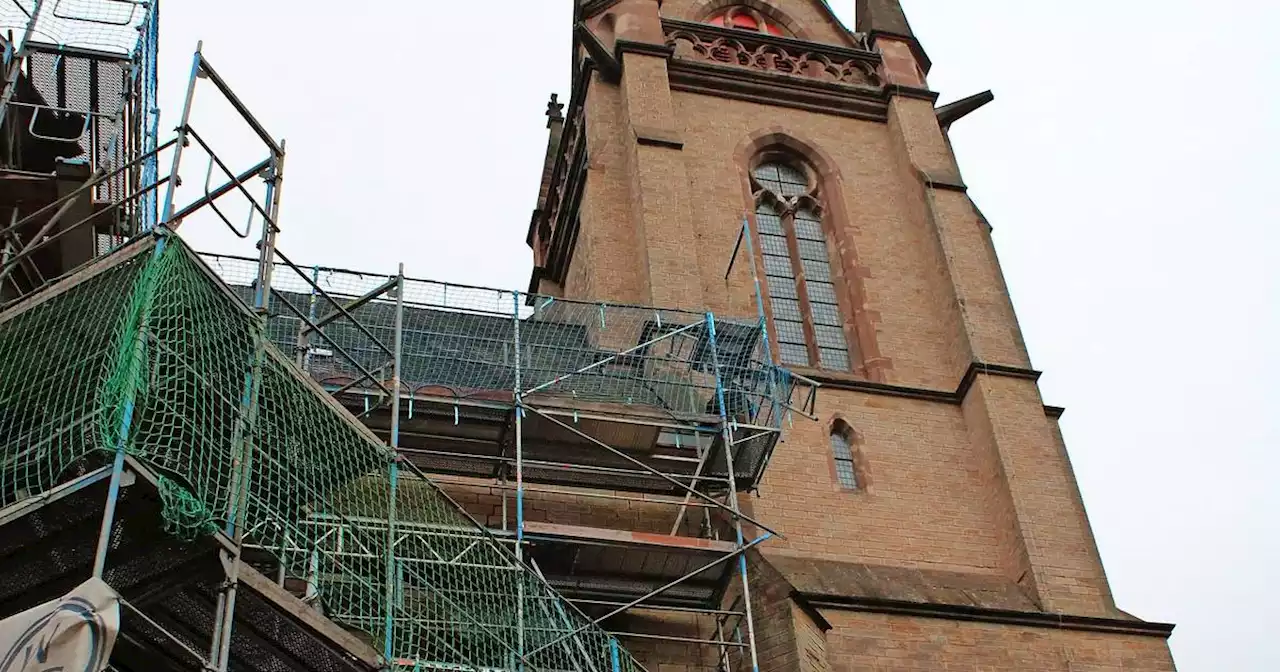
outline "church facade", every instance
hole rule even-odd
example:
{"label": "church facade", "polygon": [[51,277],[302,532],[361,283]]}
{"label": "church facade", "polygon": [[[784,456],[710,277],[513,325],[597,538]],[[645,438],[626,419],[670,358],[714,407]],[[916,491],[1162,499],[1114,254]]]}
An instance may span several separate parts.
{"label": "church facade", "polygon": [[[1062,410],[1044,405],[992,243],[991,227],[969,195],[948,138],[949,127],[990,100],[987,93],[942,106],[927,82],[931,61],[896,0],[859,0],[852,31],[820,0],[582,0],[575,11],[573,91],[566,107],[553,100],[548,112],[550,137],[539,200],[527,234],[536,264],[529,290],[553,296],[766,317],[776,361],[822,386],[814,420],[794,419],[755,493],[740,497],[745,511],[782,534],[748,553],[759,670],[1173,671],[1167,640],[1174,626],[1140,620],[1116,607],[1058,426]],[[724,664],[669,642],[626,644],[650,670],[716,669]]]}

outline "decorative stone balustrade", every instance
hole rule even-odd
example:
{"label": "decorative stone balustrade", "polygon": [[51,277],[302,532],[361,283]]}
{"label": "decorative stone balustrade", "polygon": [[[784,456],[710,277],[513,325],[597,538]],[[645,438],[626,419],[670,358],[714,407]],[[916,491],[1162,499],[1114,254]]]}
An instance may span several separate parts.
{"label": "decorative stone balustrade", "polygon": [[675,50],[674,58],[745,68],[761,72],[862,87],[879,87],[881,82],[876,70],[880,58],[871,51],[808,42],[704,24],[667,20],[664,24],[667,45]]}

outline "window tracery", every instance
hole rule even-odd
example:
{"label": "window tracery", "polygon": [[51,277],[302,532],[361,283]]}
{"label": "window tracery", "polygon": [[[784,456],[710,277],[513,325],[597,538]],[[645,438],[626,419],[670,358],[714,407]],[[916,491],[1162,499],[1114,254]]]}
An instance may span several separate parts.
{"label": "window tracery", "polygon": [[752,169],[751,178],[765,290],[769,298],[775,340],[781,364],[837,371],[851,371],[853,362],[839,301],[823,219],[824,210],[812,173],[791,160],[769,159]]}

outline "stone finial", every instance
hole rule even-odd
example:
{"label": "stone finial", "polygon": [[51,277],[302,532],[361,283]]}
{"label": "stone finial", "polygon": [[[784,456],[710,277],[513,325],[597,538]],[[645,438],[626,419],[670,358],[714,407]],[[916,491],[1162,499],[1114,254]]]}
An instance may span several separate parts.
{"label": "stone finial", "polygon": [[548,119],[547,125],[549,129],[555,122],[563,122],[564,118],[563,114],[564,104],[558,102],[558,94],[552,93],[547,106],[546,115]]}

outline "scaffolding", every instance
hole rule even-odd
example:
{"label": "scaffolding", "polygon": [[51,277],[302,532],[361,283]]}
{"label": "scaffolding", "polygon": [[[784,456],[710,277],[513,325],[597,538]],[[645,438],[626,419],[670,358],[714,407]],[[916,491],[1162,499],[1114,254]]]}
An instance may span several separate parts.
{"label": "scaffolding", "polygon": [[[597,623],[614,623],[623,612],[704,617],[700,635],[610,630],[623,639],[707,645],[722,668],[754,667],[755,646],[745,554],[773,533],[741,511],[738,496],[756,488],[790,413],[811,410],[813,387],[803,399],[794,375],[772,364],[763,319],[725,320],[706,313],[588,302],[414,279],[399,271],[386,275],[298,264],[276,251],[266,328],[271,340],[348,409],[416,467],[455,489],[496,491],[500,500],[485,521],[552,585]],[[595,524],[565,522],[550,514],[530,521],[530,501],[542,497],[589,500],[600,513],[623,507],[639,510],[644,520]],[[253,258],[204,254],[205,262],[242,298],[258,295],[261,270]]]}
{"label": "scaffolding", "polygon": [[[739,497],[755,489],[791,413],[810,414],[815,386],[774,365],[762,316],[727,321],[709,313],[583,302],[415,279],[298,265],[275,245],[286,147],[264,128],[197,49],[175,135],[160,143],[155,96],[158,3],[138,0],[12,0],[0,18],[21,28],[5,40],[0,206],[12,212],[0,232],[0,524],[1,619],[58,593],[78,577],[102,577],[121,594],[125,618],[115,669],[514,670],[624,671],[645,669],[627,652],[658,642],[701,647],[700,659],[719,669],[759,669],[746,555],[774,533],[742,511]],[[228,165],[196,128],[191,112],[198,81],[226,101],[261,144],[263,159],[244,167]],[[197,255],[176,233],[207,214],[257,249],[254,256]],[[178,188],[197,153],[206,156],[203,192],[186,200]],[[573,517],[558,518],[545,507],[550,500],[595,503]],[[233,224],[224,203],[233,196],[249,214],[248,224]],[[497,499],[488,511],[478,489]]]}

